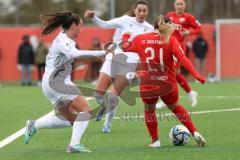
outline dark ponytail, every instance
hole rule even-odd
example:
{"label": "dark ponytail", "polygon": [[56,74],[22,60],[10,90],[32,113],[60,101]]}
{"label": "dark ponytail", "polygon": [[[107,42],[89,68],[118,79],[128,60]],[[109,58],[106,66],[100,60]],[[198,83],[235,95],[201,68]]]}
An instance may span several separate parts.
{"label": "dark ponytail", "polygon": [[42,34],[45,35],[47,35],[51,33],[58,28],[61,27],[64,29],[68,30],[73,23],[77,24],[81,23],[81,19],[76,15],[70,12],[71,11],[67,11],[65,12],[59,12],[51,14],[46,14],[40,15],[40,18],[42,22],[43,26]]}

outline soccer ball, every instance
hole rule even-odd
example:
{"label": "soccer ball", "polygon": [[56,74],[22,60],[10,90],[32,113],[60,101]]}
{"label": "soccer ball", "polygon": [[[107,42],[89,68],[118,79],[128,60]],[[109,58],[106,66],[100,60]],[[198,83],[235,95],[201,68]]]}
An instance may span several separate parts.
{"label": "soccer ball", "polygon": [[190,138],[190,133],[188,129],[185,126],[181,125],[177,125],[172,128],[171,129],[169,133],[169,138],[172,143],[177,146],[182,146],[188,143]]}

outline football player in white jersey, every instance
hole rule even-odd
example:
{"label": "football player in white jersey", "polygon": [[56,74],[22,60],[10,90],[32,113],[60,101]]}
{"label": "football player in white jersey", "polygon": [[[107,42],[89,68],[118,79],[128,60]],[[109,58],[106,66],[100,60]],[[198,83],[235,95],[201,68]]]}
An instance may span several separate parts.
{"label": "football player in white jersey", "polygon": [[[96,121],[101,120],[102,115],[107,107],[106,115],[106,119],[102,130],[105,134],[110,132],[111,123],[114,117],[118,103],[119,99],[118,98],[121,94],[124,89],[130,84],[134,76],[127,76],[126,70],[129,73],[135,73],[137,66],[139,58],[135,52],[130,54],[123,54],[127,56],[126,64],[119,65],[121,66],[116,70],[121,72],[115,72],[116,69],[112,67],[114,62],[112,59],[112,55],[110,54],[106,56],[105,61],[101,69],[99,79],[98,79],[94,95],[98,104],[102,106],[103,110],[96,116]],[[148,14],[148,4],[146,0],[137,0],[130,11],[128,15],[124,15],[124,16],[107,21],[104,21],[97,17],[94,11],[89,10],[85,12],[85,18],[90,18],[94,23],[100,27],[105,28],[113,28],[118,29],[116,33],[118,36],[114,35],[114,40],[121,44],[122,34],[127,32],[131,33],[130,39],[133,39],[136,35],[140,34],[154,31],[153,26],[146,21]],[[120,48],[119,47],[115,51],[115,56],[124,52]],[[109,87],[113,82],[113,86],[109,92],[106,98],[104,96]],[[114,81],[111,80],[114,79]]]}
{"label": "football player in white jersey", "polygon": [[42,34],[46,35],[50,34],[61,26],[62,30],[56,37],[53,41],[50,49],[46,59],[46,65],[42,83],[42,89],[44,94],[52,104],[57,112],[57,114],[44,116],[44,117],[36,121],[32,120],[27,121],[26,130],[24,136],[26,145],[30,141],[31,137],[40,129],[45,128],[55,128],[72,127],[72,135],[70,143],[67,149],[67,153],[80,152],[92,152],[81,144],[80,145],[80,140],[88,125],[90,119],[92,111],[88,103],[85,99],[81,92],[73,83],[70,78],[70,74],[72,71],[72,66],[71,64],[75,59],[88,56],[103,56],[105,53],[105,51],[89,51],[77,50],[75,40],[81,31],[82,21],[78,16],[70,12],[61,12],[52,14],[42,15],[41,18],[43,22],[43,29]]}

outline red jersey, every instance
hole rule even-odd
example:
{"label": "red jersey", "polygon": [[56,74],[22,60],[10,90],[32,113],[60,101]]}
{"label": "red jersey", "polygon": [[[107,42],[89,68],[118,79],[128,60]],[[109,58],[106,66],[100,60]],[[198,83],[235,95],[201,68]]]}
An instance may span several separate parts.
{"label": "red jersey", "polygon": [[162,36],[157,33],[153,32],[152,33],[142,34],[135,37],[132,41],[129,47],[128,44],[123,42],[127,42],[130,36],[129,34],[124,34],[122,39],[123,41],[122,47],[125,51],[129,51],[133,52],[138,53],[139,57],[140,57],[142,69],[145,73],[139,77],[141,77],[140,93],[143,100],[146,104],[155,104],[157,101],[159,96],[163,96],[162,98],[166,104],[172,104],[176,102],[178,98],[178,92],[177,87],[174,61],[173,57],[176,57],[179,62],[198,80],[202,83],[206,82],[205,78],[200,75],[194,68],[189,59],[185,56],[184,52],[175,36],[171,36],[168,44],[164,43]]}
{"label": "red jersey", "polygon": [[176,38],[173,36],[171,36],[168,44],[165,44],[162,39],[164,38],[157,33],[153,32],[152,33],[142,34],[135,37],[132,41],[131,47],[126,49],[127,51],[134,52],[138,53],[139,56],[141,61],[141,64],[143,64],[144,70],[151,71],[156,71],[163,73],[162,75],[165,73],[169,80],[175,82],[175,69],[173,56],[175,56],[180,62],[183,56],[184,58],[184,52]]}
{"label": "red jersey", "polygon": [[201,25],[192,14],[188,13],[184,13],[181,15],[177,15],[174,11],[170,11],[172,12],[167,13],[167,15],[171,20],[175,29],[173,36],[175,36],[180,43],[184,42],[184,36],[183,36],[180,34],[182,30],[188,29],[186,30],[193,29],[191,30],[190,31],[190,35],[197,34],[200,32],[201,32]]}

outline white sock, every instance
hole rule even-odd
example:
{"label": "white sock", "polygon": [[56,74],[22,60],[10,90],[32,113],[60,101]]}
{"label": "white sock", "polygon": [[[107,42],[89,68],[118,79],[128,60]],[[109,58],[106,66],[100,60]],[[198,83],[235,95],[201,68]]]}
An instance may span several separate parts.
{"label": "white sock", "polygon": [[49,128],[59,128],[70,127],[71,125],[70,121],[69,121],[62,116],[58,115],[60,116],[52,115],[47,116],[43,117],[38,120],[35,121],[35,127],[36,129]]}
{"label": "white sock", "polygon": [[193,94],[194,91],[191,90],[191,91],[186,94],[190,95]]}
{"label": "white sock", "polygon": [[92,116],[88,113],[79,113],[79,114],[74,122],[72,130],[72,135],[71,139],[70,146],[73,146],[77,144],[80,144],[81,137],[82,137],[88,125],[89,121],[91,117]]}
{"label": "white sock", "polygon": [[105,125],[111,126],[111,124],[116,113],[117,109],[118,102],[119,100],[118,101],[118,96],[112,93],[109,93],[108,96],[108,101],[107,105],[108,104],[107,106],[106,117],[104,125],[107,126]]}
{"label": "white sock", "polygon": [[96,92],[95,91],[93,95],[96,100],[97,104],[105,106],[103,105],[106,105],[106,101],[104,95],[101,95]]}
{"label": "white sock", "polygon": [[115,107],[112,111],[108,111],[106,114],[106,117],[104,125],[112,126],[111,125],[111,124],[113,120],[117,110],[117,107]]}
{"label": "white sock", "polygon": [[119,101],[118,96],[112,93],[109,93],[108,98],[108,104],[106,112],[106,117],[104,125],[112,126],[111,125],[111,124],[116,113],[117,107]]}

